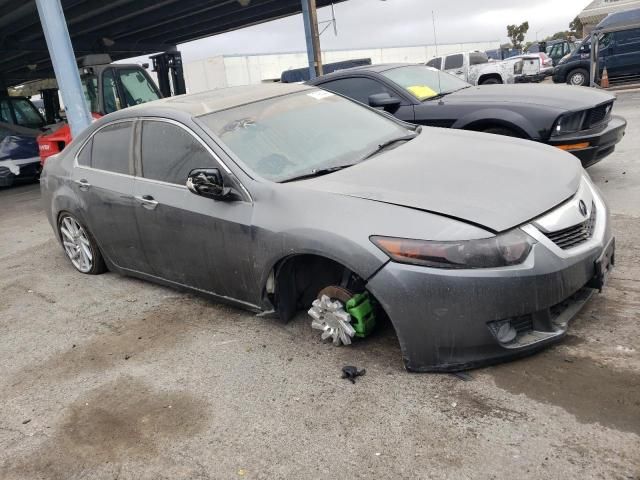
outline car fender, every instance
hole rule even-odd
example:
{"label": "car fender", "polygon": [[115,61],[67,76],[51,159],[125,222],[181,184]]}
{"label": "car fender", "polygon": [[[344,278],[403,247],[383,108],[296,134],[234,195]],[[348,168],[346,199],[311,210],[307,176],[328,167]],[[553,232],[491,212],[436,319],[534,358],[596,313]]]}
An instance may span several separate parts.
{"label": "car fender", "polygon": [[279,247],[267,253],[263,262],[260,275],[260,285],[264,288],[272,271],[280,266],[285,261],[294,257],[306,255],[312,255],[329,259],[342,265],[366,281],[388,261],[388,257],[371,244],[370,249],[364,248],[359,242],[344,235],[320,229],[303,228],[279,232],[280,241],[272,239],[268,242]]}
{"label": "car fender", "polygon": [[50,222],[55,231],[56,237],[60,240],[57,225],[59,214],[65,211],[70,213],[85,225],[87,224],[86,220],[83,216],[83,211],[86,211],[86,206],[82,197],[78,196],[70,185],[64,183],[54,190],[49,191],[56,191],[50,202],[50,210],[48,214]]}
{"label": "car fender", "polygon": [[484,123],[497,125],[514,128],[524,134],[530,139],[535,140],[539,140],[540,136],[538,131],[530,121],[526,117],[519,113],[505,108],[485,108],[470,113],[457,120],[450,128],[467,129],[472,128],[474,124]]}

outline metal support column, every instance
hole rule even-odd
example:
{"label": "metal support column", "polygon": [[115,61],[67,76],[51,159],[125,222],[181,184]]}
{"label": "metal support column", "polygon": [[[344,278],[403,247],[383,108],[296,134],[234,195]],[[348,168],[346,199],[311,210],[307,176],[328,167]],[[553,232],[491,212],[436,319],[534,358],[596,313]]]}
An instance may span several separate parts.
{"label": "metal support column", "polygon": [[322,66],[321,53],[317,20],[316,0],[301,0],[302,11],[305,31],[307,53],[309,66],[309,73],[311,80],[322,73]]}
{"label": "metal support column", "polygon": [[590,76],[589,87],[597,87],[599,80],[599,41],[597,33],[593,33],[591,37],[590,60]]}
{"label": "metal support column", "polygon": [[74,137],[91,124],[92,119],[86,104],[76,61],[67,26],[60,0],[36,0],[37,8],[59,88],[65,105],[67,118]]}

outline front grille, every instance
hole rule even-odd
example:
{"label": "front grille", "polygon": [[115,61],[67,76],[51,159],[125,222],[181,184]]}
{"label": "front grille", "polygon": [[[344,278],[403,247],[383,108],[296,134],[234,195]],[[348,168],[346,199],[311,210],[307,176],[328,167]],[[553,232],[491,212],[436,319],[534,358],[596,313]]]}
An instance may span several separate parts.
{"label": "front grille", "polygon": [[613,101],[608,103],[604,104],[588,110],[584,120],[583,129],[588,129],[596,126],[603,123],[609,119],[612,108]]}
{"label": "front grille", "polygon": [[559,247],[566,250],[584,243],[592,237],[595,225],[596,215],[596,209],[595,204],[592,204],[591,215],[586,221],[571,227],[553,232],[546,233],[545,235]]}
{"label": "front grille", "polygon": [[516,330],[519,335],[527,333],[533,331],[533,320],[531,315],[524,315],[516,318],[511,321],[511,326]]}

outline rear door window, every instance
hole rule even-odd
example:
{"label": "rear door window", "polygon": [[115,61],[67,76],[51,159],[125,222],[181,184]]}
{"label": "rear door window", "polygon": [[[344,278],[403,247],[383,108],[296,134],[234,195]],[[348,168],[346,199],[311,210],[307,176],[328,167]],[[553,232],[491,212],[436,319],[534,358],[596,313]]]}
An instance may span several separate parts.
{"label": "rear door window", "polygon": [[372,79],[361,77],[355,77],[351,78],[344,78],[318,85],[322,88],[340,94],[369,106],[369,96],[374,94],[385,93],[394,94],[381,83]]}
{"label": "rear door window", "polygon": [[92,143],[91,164],[93,168],[121,174],[131,174],[131,149],[133,122],[119,122],[105,127],[98,131],[93,137]]}
{"label": "rear door window", "polygon": [[91,156],[93,141],[91,138],[82,148],[78,154],[77,159],[78,165],[87,167],[91,167]]}
{"label": "rear door window", "polygon": [[463,54],[457,54],[453,55],[450,55],[446,57],[444,69],[447,70],[459,68],[462,68],[464,63],[464,58]]}
{"label": "rear door window", "polygon": [[143,122],[142,129],[142,141],[141,145],[142,151],[142,174],[144,178],[175,184],[185,185],[190,171],[197,168],[210,168],[218,166],[213,158],[197,139],[182,128],[168,122],[148,120]]}

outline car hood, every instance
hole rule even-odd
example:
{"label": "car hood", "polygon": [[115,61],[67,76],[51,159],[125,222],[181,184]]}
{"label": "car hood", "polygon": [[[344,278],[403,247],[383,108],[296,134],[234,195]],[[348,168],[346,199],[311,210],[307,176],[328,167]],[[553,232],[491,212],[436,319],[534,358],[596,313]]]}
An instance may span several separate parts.
{"label": "car hood", "polygon": [[308,188],[387,203],[444,215],[478,225],[495,232],[504,231],[527,222],[571,197],[577,191],[583,171],[578,160],[572,155],[552,147],[530,141],[474,132],[423,127],[422,133],[416,138],[349,168],[300,182]]}
{"label": "car hood", "polygon": [[534,104],[571,111],[588,109],[605,102],[616,99],[610,93],[598,91],[592,88],[563,85],[529,84],[531,85],[519,84],[515,85],[486,85],[467,88],[451,94],[444,98],[451,101],[460,100],[466,103],[477,102],[494,104],[507,103]]}

